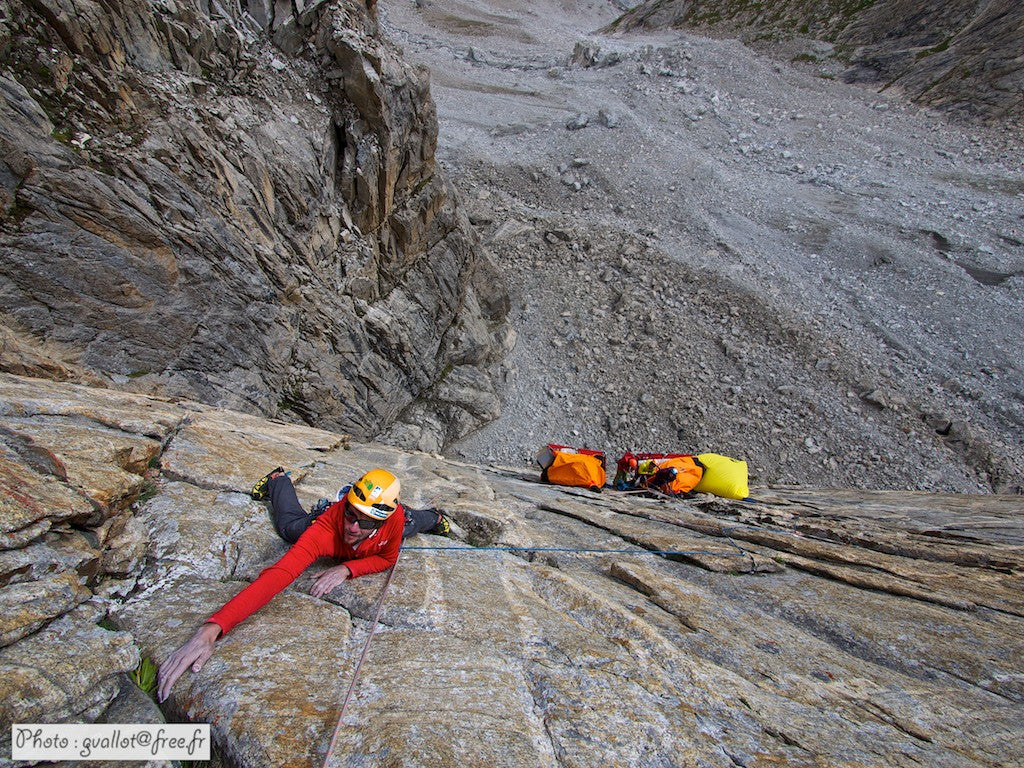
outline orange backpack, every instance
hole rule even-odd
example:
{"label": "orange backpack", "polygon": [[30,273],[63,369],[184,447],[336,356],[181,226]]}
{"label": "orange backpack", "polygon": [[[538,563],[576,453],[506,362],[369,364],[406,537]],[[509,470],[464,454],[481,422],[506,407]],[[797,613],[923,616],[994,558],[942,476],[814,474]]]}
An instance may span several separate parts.
{"label": "orange backpack", "polygon": [[603,452],[586,449],[575,449],[568,446],[548,444],[546,451],[542,450],[538,460],[543,467],[541,475],[542,481],[558,485],[588,488],[593,491],[600,492],[606,481],[605,458]]}

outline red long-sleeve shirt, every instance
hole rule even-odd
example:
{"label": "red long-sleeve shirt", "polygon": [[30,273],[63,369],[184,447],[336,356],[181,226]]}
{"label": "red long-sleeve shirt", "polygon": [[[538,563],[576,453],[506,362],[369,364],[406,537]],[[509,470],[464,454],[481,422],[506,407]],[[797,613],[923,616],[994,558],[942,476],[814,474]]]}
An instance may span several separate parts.
{"label": "red long-sleeve shirt", "polygon": [[237,624],[261,608],[299,576],[317,558],[327,556],[339,558],[350,570],[352,578],[383,571],[395,565],[399,554],[404,524],[404,511],[401,505],[391,514],[382,527],[372,532],[354,548],[345,544],[343,534],[344,513],[348,502],[343,499],[330,506],[275,564],[267,568],[253,581],[207,620],[218,625],[224,635]]}

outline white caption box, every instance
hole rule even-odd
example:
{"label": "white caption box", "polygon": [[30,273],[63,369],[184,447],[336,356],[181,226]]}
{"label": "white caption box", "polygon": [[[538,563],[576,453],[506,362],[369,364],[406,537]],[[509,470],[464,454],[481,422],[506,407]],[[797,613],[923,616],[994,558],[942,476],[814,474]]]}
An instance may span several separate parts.
{"label": "white caption box", "polygon": [[210,726],[206,724],[12,724],[12,760],[210,760]]}

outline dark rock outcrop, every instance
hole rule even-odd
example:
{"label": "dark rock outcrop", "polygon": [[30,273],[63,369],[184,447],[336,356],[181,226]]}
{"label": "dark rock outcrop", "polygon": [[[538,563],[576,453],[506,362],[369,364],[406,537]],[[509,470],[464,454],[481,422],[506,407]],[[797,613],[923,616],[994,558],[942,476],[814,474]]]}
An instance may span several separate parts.
{"label": "dark rock outcrop", "polygon": [[239,13],[235,5],[199,0],[116,0],[101,5],[74,0],[33,0],[8,6],[0,21],[0,91],[0,241],[2,366],[6,370],[186,397],[373,437],[412,408],[449,415],[403,433],[412,445],[432,450],[497,414],[497,400],[487,377],[465,376],[473,391],[441,386],[443,378],[491,363],[504,352],[505,291],[435,163],[436,120],[426,74],[404,63],[398,51],[378,35],[376,19],[364,4],[349,1],[272,3],[250,0]]}
{"label": "dark rock outcrop", "polygon": [[834,1],[810,3],[794,0],[767,3],[732,0],[727,2],[694,0],[649,0],[625,14],[608,28],[622,31],[676,27],[702,28],[741,34],[746,37],[775,39],[801,37],[830,41],[850,66],[844,74],[845,79],[900,90],[916,102],[984,119],[1020,119],[1024,114],[1024,62],[1020,56],[1024,32],[1024,6],[1015,0],[965,0],[918,2],[911,0]]}

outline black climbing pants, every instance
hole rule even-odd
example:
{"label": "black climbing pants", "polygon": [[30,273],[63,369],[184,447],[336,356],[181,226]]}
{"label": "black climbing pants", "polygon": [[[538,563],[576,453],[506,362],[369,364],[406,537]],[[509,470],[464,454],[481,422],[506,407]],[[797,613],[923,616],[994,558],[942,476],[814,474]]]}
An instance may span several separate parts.
{"label": "black climbing pants", "polygon": [[[290,477],[286,474],[269,480],[268,486],[272,517],[276,531],[289,544],[295,543],[304,531],[315,521],[316,517],[304,508],[299,501]],[[435,527],[439,521],[439,512],[434,509],[414,509],[403,505],[405,516],[403,540],[415,534],[428,531]]]}

